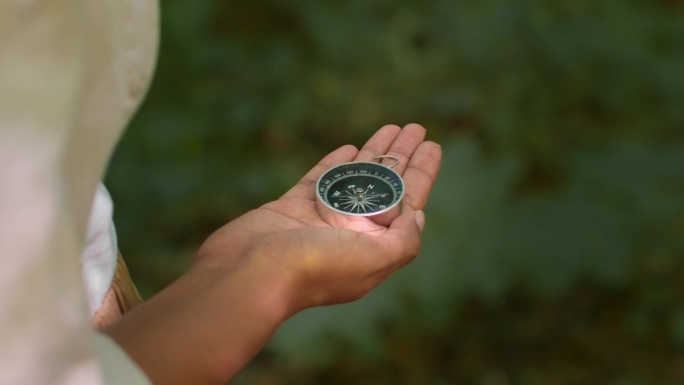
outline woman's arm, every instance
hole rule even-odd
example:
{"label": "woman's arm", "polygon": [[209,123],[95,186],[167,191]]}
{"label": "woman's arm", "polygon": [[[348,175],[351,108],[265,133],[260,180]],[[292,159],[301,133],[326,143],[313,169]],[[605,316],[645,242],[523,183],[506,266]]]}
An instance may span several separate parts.
{"label": "woman's arm", "polygon": [[[395,126],[382,127],[359,152],[351,146],[345,146],[330,154],[297,185],[280,199],[250,212],[221,228],[206,241],[199,251],[197,261],[189,272],[145,304],[135,309],[105,331],[120,344],[156,384],[224,384],[238,373],[264,345],[281,323],[294,314],[309,307],[348,302],[362,297],[399,268],[411,261],[420,251],[420,234],[424,225],[423,208],[439,167],[441,151],[438,145],[424,140],[425,130],[418,125],[410,125],[402,129]],[[401,159],[403,164],[398,170],[404,177],[407,191],[402,214],[389,225],[372,232],[360,232],[353,229],[358,220],[332,227],[318,216],[312,183],[326,169],[333,165],[353,160],[365,160],[388,152]]]}

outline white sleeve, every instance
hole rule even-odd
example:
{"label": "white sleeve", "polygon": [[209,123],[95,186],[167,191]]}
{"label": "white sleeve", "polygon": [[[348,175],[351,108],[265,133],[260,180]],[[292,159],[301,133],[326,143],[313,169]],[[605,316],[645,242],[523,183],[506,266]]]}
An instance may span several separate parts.
{"label": "white sleeve", "polygon": [[113,221],[113,203],[110,195],[105,186],[101,183],[96,192],[90,212],[85,247],[81,255],[82,276],[87,296],[90,314],[92,318],[102,304],[105,297],[111,286],[117,265],[118,249],[116,231]]}
{"label": "white sleeve", "polygon": [[149,385],[150,383],[142,371],[137,366],[123,351],[115,342],[105,335],[101,334],[96,334],[96,345],[98,353],[101,359],[101,370],[107,385]]}

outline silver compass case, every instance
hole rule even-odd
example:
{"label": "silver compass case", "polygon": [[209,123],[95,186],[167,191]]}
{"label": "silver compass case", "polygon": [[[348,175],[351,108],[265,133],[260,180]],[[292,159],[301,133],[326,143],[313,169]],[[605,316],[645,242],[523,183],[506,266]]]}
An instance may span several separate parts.
{"label": "silver compass case", "polygon": [[342,215],[360,217],[375,217],[393,211],[399,212],[399,205],[403,198],[405,187],[402,177],[388,166],[375,162],[348,162],[333,167],[325,172],[319,179],[316,185],[316,194],[319,201],[324,205],[326,209]]}

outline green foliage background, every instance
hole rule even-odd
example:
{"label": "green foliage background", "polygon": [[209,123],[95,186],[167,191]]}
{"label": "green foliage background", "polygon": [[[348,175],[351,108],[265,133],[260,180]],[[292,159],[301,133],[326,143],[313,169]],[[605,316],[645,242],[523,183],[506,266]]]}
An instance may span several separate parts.
{"label": "green foliage background", "polygon": [[196,247],[211,231],[248,210],[278,197],[326,153],[346,143],[361,145],[380,125],[419,122],[428,128],[428,137],[441,143],[446,157],[428,209],[428,227],[421,257],[358,303],[309,311],[291,319],[236,384],[684,384],[684,3],[677,0],[601,2],[595,1],[467,0],[349,0],[235,1],[197,0],[190,2],[162,1],[162,42],[157,74],[148,98],[122,140],[113,159],[106,182],[113,196],[121,249],[144,296],[149,296],[187,269]]}

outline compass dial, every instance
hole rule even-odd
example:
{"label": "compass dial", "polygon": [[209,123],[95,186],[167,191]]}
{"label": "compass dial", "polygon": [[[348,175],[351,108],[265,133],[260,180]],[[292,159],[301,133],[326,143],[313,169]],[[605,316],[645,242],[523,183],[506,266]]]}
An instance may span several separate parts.
{"label": "compass dial", "polygon": [[360,216],[368,216],[380,214],[391,209],[401,201],[404,193],[404,184],[401,176],[389,168],[378,163],[370,162],[351,162],[336,166],[324,173],[317,183],[317,193],[319,198],[328,208],[347,215]]}

